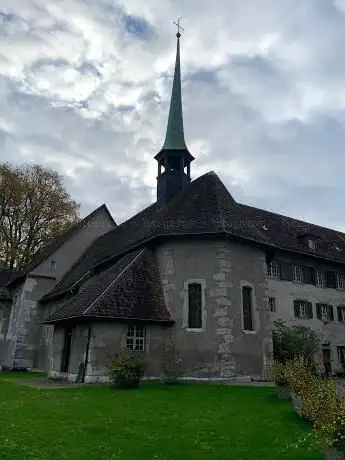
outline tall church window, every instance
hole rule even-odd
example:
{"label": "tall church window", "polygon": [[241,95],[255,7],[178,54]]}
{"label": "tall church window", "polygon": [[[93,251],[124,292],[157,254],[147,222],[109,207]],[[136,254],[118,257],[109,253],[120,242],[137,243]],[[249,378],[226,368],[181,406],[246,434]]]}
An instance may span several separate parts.
{"label": "tall church window", "polygon": [[190,283],[188,286],[188,328],[193,329],[202,329],[202,287],[200,283]]}
{"label": "tall church window", "polygon": [[248,286],[243,286],[242,289],[242,297],[243,319],[243,329],[246,331],[252,331],[254,330],[253,319],[253,291],[252,287]]}

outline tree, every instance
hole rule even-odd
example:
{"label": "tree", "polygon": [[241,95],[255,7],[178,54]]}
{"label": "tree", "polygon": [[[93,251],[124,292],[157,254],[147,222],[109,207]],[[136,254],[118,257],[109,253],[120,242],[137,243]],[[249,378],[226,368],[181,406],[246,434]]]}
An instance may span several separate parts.
{"label": "tree", "polygon": [[283,321],[275,321],[273,325],[273,332],[272,336],[273,340],[273,356],[275,361],[285,364],[285,363],[298,357],[303,357],[309,365],[313,368],[315,367],[314,357],[320,345],[321,341],[320,335],[310,327],[298,325],[288,326],[287,327]]}
{"label": "tree", "polygon": [[0,270],[19,270],[32,261],[36,254],[79,220],[79,204],[72,200],[69,193],[63,185],[61,176],[56,172],[36,164],[29,164],[21,166],[13,166],[8,163],[1,163],[0,168]]}

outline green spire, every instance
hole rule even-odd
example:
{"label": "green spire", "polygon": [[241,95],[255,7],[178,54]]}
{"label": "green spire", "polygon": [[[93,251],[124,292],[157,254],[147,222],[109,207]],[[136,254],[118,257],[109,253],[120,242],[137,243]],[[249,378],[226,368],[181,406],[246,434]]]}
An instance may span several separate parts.
{"label": "green spire", "polygon": [[[182,106],[181,83],[180,56],[180,39],[181,35],[178,30],[177,37],[177,46],[176,59],[170,106],[168,122],[165,141],[162,149],[171,150],[180,150],[187,149],[184,137],[183,121]],[[181,28],[178,24],[179,30]]]}

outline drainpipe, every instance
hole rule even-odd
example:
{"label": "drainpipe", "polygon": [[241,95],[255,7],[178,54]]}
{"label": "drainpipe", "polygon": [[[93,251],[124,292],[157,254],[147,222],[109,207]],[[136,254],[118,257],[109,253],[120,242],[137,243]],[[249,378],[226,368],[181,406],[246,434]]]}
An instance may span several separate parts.
{"label": "drainpipe", "polygon": [[83,373],[82,378],[82,383],[85,383],[85,379],[87,370],[89,353],[91,337],[91,324],[89,324],[88,327],[88,337],[87,341],[85,357]]}

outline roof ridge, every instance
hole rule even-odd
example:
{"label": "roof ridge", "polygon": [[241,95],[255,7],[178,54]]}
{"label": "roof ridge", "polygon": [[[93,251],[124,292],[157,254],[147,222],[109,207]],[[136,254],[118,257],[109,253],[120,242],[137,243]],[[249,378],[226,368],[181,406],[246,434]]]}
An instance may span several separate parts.
{"label": "roof ridge", "polygon": [[135,262],[142,255],[146,248],[143,248],[128,264],[121,272],[104,290],[85,310],[82,315],[86,315],[89,310],[91,310],[91,308],[97,304],[97,303],[106,293],[124,274]]}

